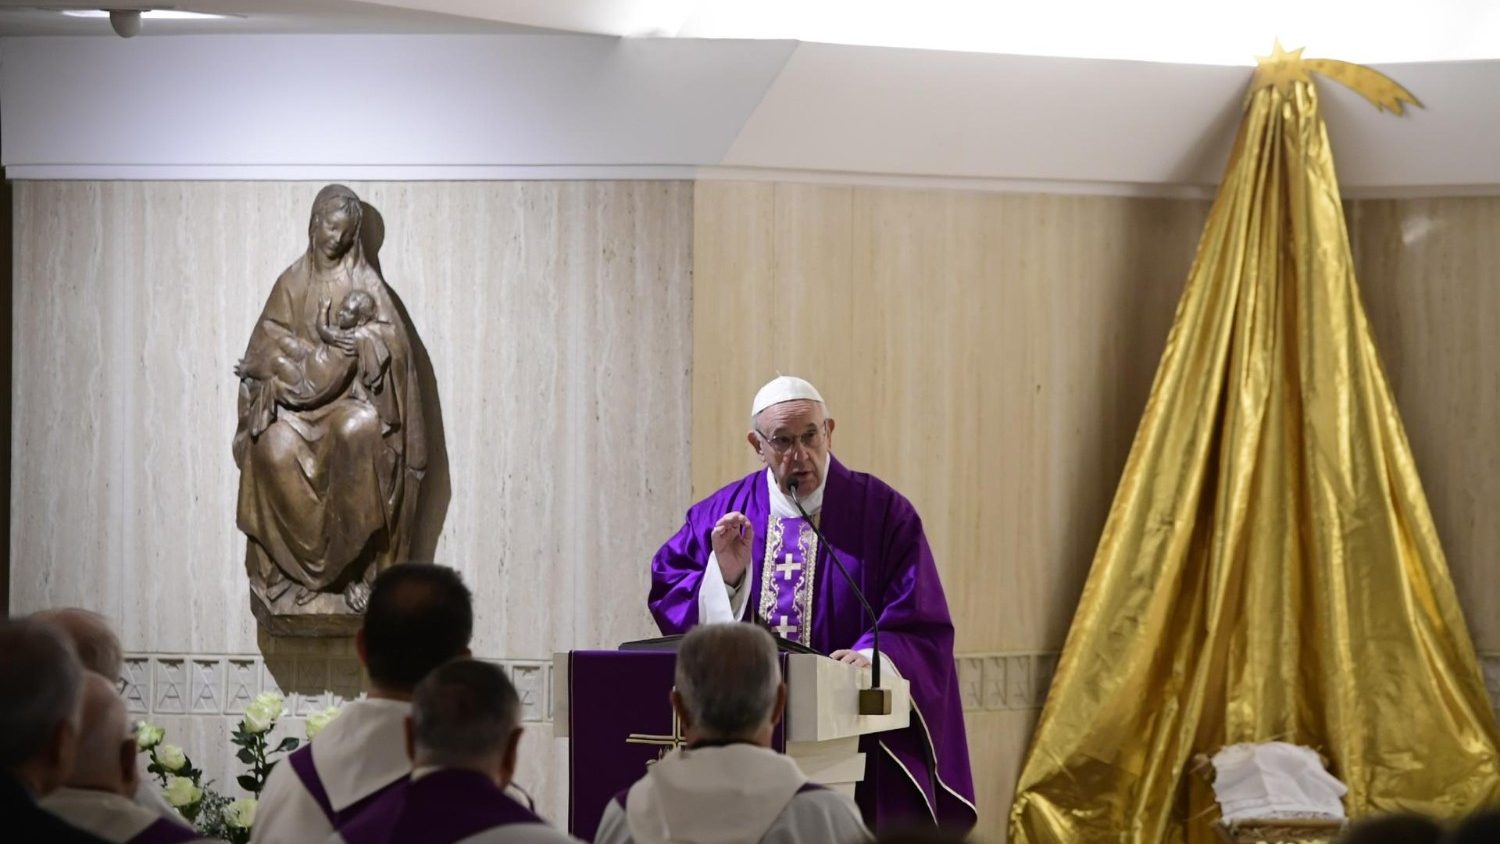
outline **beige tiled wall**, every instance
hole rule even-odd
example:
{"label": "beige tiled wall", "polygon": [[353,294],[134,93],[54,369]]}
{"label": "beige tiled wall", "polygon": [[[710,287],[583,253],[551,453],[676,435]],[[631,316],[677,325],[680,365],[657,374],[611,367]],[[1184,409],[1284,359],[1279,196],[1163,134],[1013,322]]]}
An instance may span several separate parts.
{"label": "beige tiled wall", "polygon": [[[429,353],[438,382],[448,464],[431,485],[448,491],[435,557],[462,570],[480,601],[475,650],[545,692],[551,651],[606,646],[653,631],[643,606],[647,558],[692,500],[753,466],[743,435],[752,391],[777,370],[817,381],[839,422],[834,449],[848,464],[883,476],[913,499],[928,527],[958,625],[959,664],[985,841],[1000,842],[1009,795],[1139,416],[1207,208],[1207,202],[717,182],[354,184],[385,220],[381,263]],[[301,710],[353,689],[349,643],[273,641],[258,635],[246,603],[229,444],[234,425],[233,365],[277,273],[301,251],[314,183],[21,183],[16,185],[12,609],[89,605],[121,625],[145,712],[166,722],[190,750],[227,746],[236,681],[293,692],[292,735]],[[1350,202],[1352,237],[1364,296],[1480,651],[1500,652],[1500,521],[1489,516],[1500,496],[1499,345],[1500,198]],[[523,774],[553,817],[565,808],[564,763],[543,707],[531,710]],[[1485,663],[1500,692],[1500,656]],[[217,698],[196,696],[218,681]]]}
{"label": "beige tiled wall", "polygon": [[[387,280],[404,304],[436,375],[446,459],[430,468],[424,489],[442,516],[426,526],[430,536],[441,530],[434,557],[462,572],[476,596],[475,654],[525,667],[547,663],[555,649],[608,646],[655,632],[644,606],[649,555],[678,524],[689,490],[690,248],[692,185],[680,182],[353,184],[384,220],[385,238],[379,257]],[[229,450],[236,414],[234,367],[275,278],[305,247],[309,207],[318,183],[24,183],[16,184],[16,333],[12,609],[78,605],[102,611],[119,627],[127,651],[143,654],[155,680],[180,672],[184,695],[238,658],[263,657],[264,683],[315,696],[348,680],[349,642],[274,642],[259,636],[248,606],[241,536],[234,526],[237,474]],[[528,774],[545,809],[566,806],[549,725],[539,720],[526,740]],[[172,713],[162,713],[194,755],[222,763],[231,717]],[[227,767],[204,768],[227,783]]]}
{"label": "beige tiled wall", "polygon": [[[754,466],[744,439],[748,396],[774,372],[801,374],[817,382],[838,422],[833,449],[847,464],[878,474],[911,497],[923,517],[957,624],[959,660],[984,841],[1002,842],[1005,814],[1042,695],[1034,665],[1060,650],[1144,403],[1208,208],[1208,202],[700,181],[695,201],[693,485],[699,495]],[[1500,332],[1500,199],[1350,202],[1356,260],[1372,321],[1393,382],[1479,649],[1500,650],[1500,520],[1490,514],[1500,503]],[[1487,674],[1500,678],[1500,660],[1486,657]],[[1010,706],[1012,673],[1024,705]]]}

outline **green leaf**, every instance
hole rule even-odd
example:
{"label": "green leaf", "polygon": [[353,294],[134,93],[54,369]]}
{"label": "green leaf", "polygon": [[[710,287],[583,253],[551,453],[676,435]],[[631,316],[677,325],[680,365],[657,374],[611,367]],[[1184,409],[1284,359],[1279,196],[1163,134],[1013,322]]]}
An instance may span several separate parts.
{"label": "green leaf", "polygon": [[258,791],[259,785],[256,777],[249,775],[241,775],[236,779],[240,787],[248,791]]}
{"label": "green leaf", "polygon": [[296,749],[299,745],[299,740],[294,737],[285,737],[277,747],[276,752],[289,752]]}
{"label": "green leaf", "polygon": [[255,754],[248,748],[241,748],[237,754],[237,758],[240,762],[248,764],[253,764],[256,760]]}

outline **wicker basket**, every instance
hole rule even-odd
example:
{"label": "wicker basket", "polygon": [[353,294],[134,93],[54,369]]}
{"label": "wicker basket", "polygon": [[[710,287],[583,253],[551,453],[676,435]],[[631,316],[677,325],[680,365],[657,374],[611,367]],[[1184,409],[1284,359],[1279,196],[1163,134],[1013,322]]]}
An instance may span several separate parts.
{"label": "wicker basket", "polygon": [[[1345,829],[1346,820],[1286,818],[1282,819],[1245,819],[1228,822],[1219,821],[1214,826],[1221,840],[1227,844],[1323,844],[1336,841]],[[1199,753],[1191,759],[1190,772],[1199,777],[1200,782],[1211,788],[1214,770],[1209,756]]]}
{"label": "wicker basket", "polygon": [[1308,819],[1269,819],[1265,820],[1242,820],[1215,824],[1220,836],[1226,844],[1258,844],[1263,841],[1269,844],[1291,844],[1302,842],[1322,844],[1335,841],[1344,830],[1344,822],[1336,820]]}

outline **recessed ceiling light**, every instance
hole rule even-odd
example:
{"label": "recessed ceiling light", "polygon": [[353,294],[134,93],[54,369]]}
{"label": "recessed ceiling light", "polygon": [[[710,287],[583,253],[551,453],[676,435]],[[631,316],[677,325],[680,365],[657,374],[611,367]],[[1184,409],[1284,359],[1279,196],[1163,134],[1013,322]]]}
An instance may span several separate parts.
{"label": "recessed ceiling light", "polygon": [[[196,20],[223,19],[231,16],[227,15],[168,9],[143,9],[140,16],[146,20]],[[88,18],[107,18],[111,15],[109,10],[99,9],[69,9],[61,10],[61,14],[71,17]]]}

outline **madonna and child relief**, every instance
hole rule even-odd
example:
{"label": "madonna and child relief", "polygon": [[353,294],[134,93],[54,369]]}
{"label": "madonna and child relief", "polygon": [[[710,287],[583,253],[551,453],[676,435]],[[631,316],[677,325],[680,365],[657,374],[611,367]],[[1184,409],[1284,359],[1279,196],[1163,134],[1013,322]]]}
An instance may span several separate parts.
{"label": "madonna and child relief", "polygon": [[349,188],[331,184],[319,192],[311,209],[306,250],[278,277],[234,373],[239,379],[237,427],[232,452],[240,473],[236,524],[247,537],[246,559],[254,614],[270,632],[293,635],[352,634],[366,605],[371,582],[380,571],[407,560],[427,454],[412,331],[394,305],[393,295],[366,252],[363,204]]}

